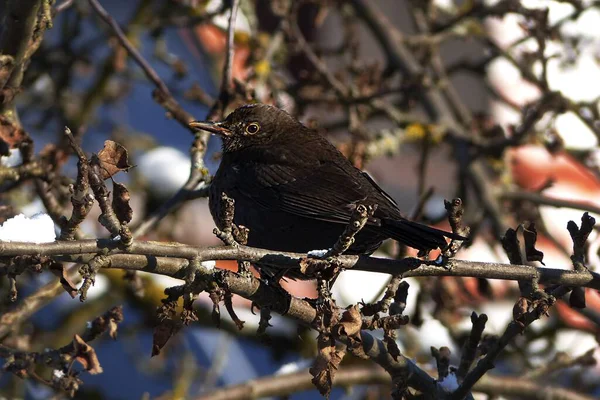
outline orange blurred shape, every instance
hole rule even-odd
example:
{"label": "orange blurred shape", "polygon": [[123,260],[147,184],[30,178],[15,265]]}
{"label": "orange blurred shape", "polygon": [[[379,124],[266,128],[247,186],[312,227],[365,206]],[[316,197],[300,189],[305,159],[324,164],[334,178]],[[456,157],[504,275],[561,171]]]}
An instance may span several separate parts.
{"label": "orange blurred shape", "polygon": [[558,185],[567,185],[576,187],[586,193],[600,193],[600,183],[596,177],[583,165],[571,156],[564,152],[553,154],[542,146],[532,145],[525,145],[520,147],[509,149],[508,154],[512,175],[515,183],[525,189],[534,190],[538,190],[543,187],[551,181]]}
{"label": "orange blurred shape", "polygon": [[[194,33],[206,52],[212,56],[223,60],[226,52],[227,42],[227,33],[218,27],[207,24],[203,24],[194,28]],[[236,42],[232,66],[232,78],[242,81],[246,81],[247,75],[246,63],[250,53],[249,48],[247,44],[237,44]]]}
{"label": "orange blurred shape", "polygon": [[[287,278],[280,281],[282,287],[292,295],[298,297],[302,298],[306,297],[311,298],[316,298],[317,294],[314,281],[306,281],[287,279]],[[238,267],[237,261],[223,260],[216,261],[217,268],[226,269],[237,273]],[[255,277],[259,276],[258,272],[253,268],[253,273]],[[249,307],[250,303],[245,304]]]}
{"label": "orange blurred shape", "polygon": [[[564,151],[552,154],[544,146],[525,145],[509,150],[508,155],[513,179],[516,184],[524,189],[534,191],[539,190],[552,183],[551,187],[544,193],[551,197],[567,199],[596,205],[600,204],[600,182],[588,168]],[[560,301],[556,304],[557,312],[563,321],[571,327],[594,332],[598,330],[597,325],[564,302]],[[540,235],[538,239],[537,247],[545,253],[545,258],[555,266],[563,266],[570,268],[570,261],[554,245],[552,241]],[[591,310],[600,311],[600,296],[596,290],[586,289],[586,295],[587,307]]]}
{"label": "orange blurred shape", "polygon": [[[560,301],[556,303],[556,309],[561,319],[568,325],[574,328],[588,331],[596,333],[600,331],[598,325],[587,318],[575,309],[571,308],[566,302]],[[600,294],[596,290],[587,288],[585,297],[587,308],[591,310],[600,311]]]}

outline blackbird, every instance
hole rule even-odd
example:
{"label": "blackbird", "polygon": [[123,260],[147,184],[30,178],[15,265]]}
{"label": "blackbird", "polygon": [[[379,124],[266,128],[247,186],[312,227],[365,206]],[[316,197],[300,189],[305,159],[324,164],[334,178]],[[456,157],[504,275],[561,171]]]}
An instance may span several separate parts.
{"label": "blackbird", "polygon": [[[345,254],[372,254],[388,237],[423,252],[448,245],[445,238],[457,235],[411,221],[402,216],[395,201],[375,183],[369,175],[354,167],[328,140],[281,109],[266,104],[249,104],[236,109],[222,122],[193,122],[189,124],[194,129],[208,131],[222,138],[222,159],[209,191],[209,204],[211,213],[216,222],[220,212],[222,192],[235,200],[234,223],[250,228],[248,245],[278,251],[302,252],[330,248],[344,231],[357,205],[376,205],[376,210],[363,229],[355,237],[355,241]],[[298,271],[287,271],[284,275],[294,278],[303,278]],[[262,273],[275,273],[266,266],[259,265]]]}

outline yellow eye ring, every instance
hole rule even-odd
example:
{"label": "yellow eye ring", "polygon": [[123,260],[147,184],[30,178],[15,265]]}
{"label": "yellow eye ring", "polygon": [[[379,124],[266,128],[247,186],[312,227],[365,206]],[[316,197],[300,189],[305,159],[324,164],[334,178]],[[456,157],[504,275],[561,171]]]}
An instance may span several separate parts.
{"label": "yellow eye ring", "polygon": [[259,124],[255,122],[251,122],[253,123],[248,124],[245,128],[246,133],[253,135],[259,132],[260,128]]}

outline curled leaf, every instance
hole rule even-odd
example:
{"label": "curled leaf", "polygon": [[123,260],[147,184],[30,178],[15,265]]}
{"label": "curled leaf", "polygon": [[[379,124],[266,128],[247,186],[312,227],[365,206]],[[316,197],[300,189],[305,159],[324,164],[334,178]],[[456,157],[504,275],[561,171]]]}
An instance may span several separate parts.
{"label": "curled leaf", "polygon": [[520,297],[513,307],[513,320],[517,323],[522,324],[521,320],[523,316],[527,313],[530,304],[529,303],[528,299],[524,297]]}
{"label": "curled leaf", "polygon": [[173,336],[181,329],[182,325],[180,321],[176,321],[172,319],[163,319],[155,328],[153,334],[152,357],[158,355],[162,349],[166,344],[172,336]]}
{"label": "curled leaf", "polygon": [[319,349],[319,353],[313,365],[309,370],[310,373],[313,377],[312,382],[322,395],[328,398],[331,391],[334,376],[345,354],[345,349],[337,349],[333,344]]}
{"label": "curled leaf", "polygon": [[94,349],[88,344],[77,334],[74,337],[73,344],[75,353],[74,356],[77,361],[91,374],[98,374],[103,372],[96,354]]}
{"label": "curled leaf", "polygon": [[393,337],[389,335],[385,335],[384,338],[384,342],[386,345],[388,352],[393,358],[396,362],[397,361],[401,354],[396,342]]}
{"label": "curled leaf", "polygon": [[502,246],[506,253],[511,263],[518,265],[523,264],[523,262],[520,251],[520,243],[518,239],[516,230],[509,228],[501,239]]}
{"label": "curled leaf", "polygon": [[357,335],[360,331],[362,326],[362,320],[360,312],[357,305],[352,305],[347,308],[342,315],[341,319],[338,325],[334,327],[334,331],[337,336],[353,336]]}
{"label": "curled leaf", "polygon": [[120,171],[127,171],[132,167],[129,163],[127,150],[121,145],[111,140],[105,140],[104,147],[95,157],[99,163],[102,171],[102,179],[105,180],[113,176]]}
{"label": "curled leaf", "polygon": [[523,234],[525,245],[525,252],[527,261],[538,261],[545,265],[542,260],[544,256],[543,252],[535,248],[535,246],[537,239],[537,231],[533,222],[523,225]]}
{"label": "curled leaf", "polygon": [[59,263],[54,263],[48,268],[52,273],[60,279],[60,283],[67,293],[73,298],[77,295],[78,291],[77,287],[71,280],[67,274],[63,264]]}
{"label": "curled leaf", "polygon": [[130,200],[131,196],[128,190],[122,183],[113,182],[113,196],[112,203],[113,209],[120,223],[128,223],[132,220],[133,213],[132,209],[130,205]]}

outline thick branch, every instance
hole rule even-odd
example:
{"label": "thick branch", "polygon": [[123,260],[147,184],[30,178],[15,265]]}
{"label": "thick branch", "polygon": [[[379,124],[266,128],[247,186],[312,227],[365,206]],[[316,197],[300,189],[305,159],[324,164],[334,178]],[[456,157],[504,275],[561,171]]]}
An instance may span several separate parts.
{"label": "thick branch", "polygon": [[[263,377],[209,392],[199,396],[197,400],[232,400],[253,399],[267,397],[283,397],[303,391],[315,389],[311,382],[312,377],[306,369],[293,373]],[[518,396],[522,399],[558,398],[568,400],[588,400],[592,398],[566,389],[553,387],[536,383],[527,379],[485,376],[474,387],[475,391],[491,395]],[[386,371],[370,366],[353,366],[339,369],[336,373],[333,383],[334,387],[348,387],[356,385],[362,385],[391,384],[390,376]]]}
{"label": "thick branch", "polygon": [[[147,256],[193,259],[197,257],[199,261],[220,260],[231,260],[257,262],[283,268],[299,268],[299,262],[307,256],[303,253],[293,253],[272,251],[240,245],[235,247],[225,246],[201,248],[183,245],[176,245],[147,241],[134,241],[128,249],[123,249],[118,241],[99,239],[37,244],[14,242],[0,242],[0,256],[7,257],[22,255],[68,256],[73,262],[86,263],[96,254],[110,251],[110,254],[136,254],[143,258]],[[341,268],[392,274],[402,274],[406,277],[429,276],[456,276],[511,280],[532,280],[539,276],[539,283],[546,284],[550,283],[572,286],[580,286],[600,289],[600,275],[590,271],[579,272],[549,268],[488,262],[478,262],[452,259],[445,268],[414,258],[395,260],[364,256],[346,255],[338,257]],[[184,270],[175,268],[157,273],[183,278]]]}

